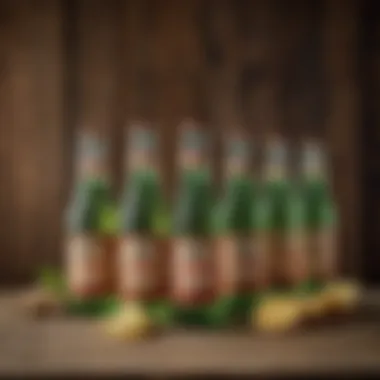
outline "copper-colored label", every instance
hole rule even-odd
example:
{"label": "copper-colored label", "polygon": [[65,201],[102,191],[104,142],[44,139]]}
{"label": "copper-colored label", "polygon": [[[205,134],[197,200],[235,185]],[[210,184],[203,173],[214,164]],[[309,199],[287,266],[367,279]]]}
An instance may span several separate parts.
{"label": "copper-colored label", "polygon": [[250,277],[249,286],[255,289],[261,289],[269,286],[272,280],[273,276],[272,260],[273,254],[273,247],[270,234],[265,233],[258,233],[253,236],[251,243],[253,254],[253,261],[252,265],[250,269]]}
{"label": "copper-colored label", "polygon": [[283,248],[284,257],[283,266],[283,279],[286,283],[297,284],[308,279],[310,275],[310,264],[309,260],[310,254],[307,243],[307,235],[305,231],[290,231],[285,233],[283,239],[284,243]]}
{"label": "copper-colored label", "polygon": [[318,278],[328,279],[333,278],[338,274],[338,252],[337,237],[335,229],[331,228],[332,229],[325,229],[317,232],[313,235],[314,243],[315,271]]}
{"label": "copper-colored label", "polygon": [[66,248],[66,259],[67,279],[70,290],[75,294],[84,294],[90,292],[99,292],[104,289],[105,283],[107,280],[106,247],[102,239],[93,236],[85,235],[78,235],[70,238]]}
{"label": "copper-colored label", "polygon": [[119,247],[118,262],[119,285],[121,293],[131,298],[141,298],[148,297],[154,294],[159,284],[159,280],[158,276],[159,272],[158,253],[154,242],[149,238],[137,236],[128,236],[123,239]]}
{"label": "copper-colored label", "polygon": [[247,286],[251,278],[251,271],[253,263],[253,248],[249,238],[227,237],[229,236],[218,239],[216,246],[216,261],[215,265],[216,269],[216,276],[218,292],[224,294],[236,294]]}
{"label": "copper-colored label", "polygon": [[195,301],[202,298],[209,291],[211,284],[211,253],[209,244],[201,240],[188,238],[181,238],[173,241],[172,251],[171,280],[172,291],[176,299],[180,301]]}

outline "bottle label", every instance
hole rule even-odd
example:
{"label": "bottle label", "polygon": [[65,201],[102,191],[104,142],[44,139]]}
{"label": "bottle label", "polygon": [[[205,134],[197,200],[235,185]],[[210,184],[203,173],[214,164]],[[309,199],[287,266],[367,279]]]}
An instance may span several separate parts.
{"label": "bottle label", "polygon": [[286,165],[288,158],[288,154],[286,145],[282,142],[278,141],[272,141],[269,145],[267,152],[267,155],[265,169],[265,177],[269,180],[279,180],[284,178],[286,173]]}
{"label": "bottle label", "polygon": [[198,169],[204,167],[207,163],[206,147],[207,143],[206,141],[206,137],[203,131],[193,128],[192,122],[190,122],[186,129],[183,125],[184,130],[181,136],[181,140],[178,155],[178,160],[180,168],[185,169]]}
{"label": "bottle label", "polygon": [[249,239],[245,238],[226,237],[218,240],[216,248],[216,274],[219,291],[219,293],[231,295],[232,294],[237,294],[247,286],[252,277],[250,271],[253,266],[254,254],[252,245]]}
{"label": "bottle label", "polygon": [[108,152],[108,148],[107,143],[103,138],[94,134],[84,132],[80,137],[78,141],[77,152],[77,157],[76,158],[78,167],[78,171],[77,175],[79,179],[84,178],[96,178],[103,177],[106,172],[106,161]]}
{"label": "bottle label", "polygon": [[304,144],[302,161],[303,167],[303,171],[307,177],[312,178],[319,178],[324,176],[326,171],[326,160],[324,148],[319,144],[311,142]]}
{"label": "bottle label", "polygon": [[101,291],[105,281],[106,273],[105,256],[106,254],[103,242],[99,239],[95,237],[83,235],[79,235],[70,238],[66,250],[66,259],[67,277],[69,288],[74,294],[81,295],[98,291]]}
{"label": "bottle label", "polygon": [[147,125],[141,124],[143,125],[136,125],[131,129],[130,134],[130,138],[128,144],[127,150],[128,154],[128,167],[130,171],[138,170],[143,169],[149,169],[154,167],[157,159],[156,154],[157,145],[156,136],[153,131]]}
{"label": "bottle label", "polygon": [[283,280],[287,283],[294,284],[298,284],[308,279],[310,275],[309,270],[309,255],[310,253],[307,246],[307,236],[305,232],[294,231],[286,233],[284,237],[284,254],[283,271],[284,269]]}
{"label": "bottle label", "polygon": [[224,166],[226,171],[226,178],[232,177],[236,175],[245,174],[248,172],[249,160],[250,156],[249,154],[250,150],[250,146],[248,140],[244,140],[240,138],[231,139],[233,141],[227,141],[227,152]]}
{"label": "bottle label", "polygon": [[148,298],[154,295],[157,286],[158,278],[157,279],[158,271],[157,253],[154,244],[149,238],[143,237],[130,236],[125,238],[120,245],[119,259],[119,263],[118,267],[119,271],[120,289],[123,294],[130,298]]}
{"label": "bottle label", "polygon": [[254,289],[262,289],[270,285],[271,280],[273,276],[272,269],[272,259],[273,253],[270,235],[266,233],[258,233],[253,236],[252,241],[253,261],[252,265],[250,269],[250,277],[249,285]]}
{"label": "bottle label", "polygon": [[203,241],[195,239],[185,238],[174,241],[171,273],[172,279],[172,285],[175,298],[180,301],[187,302],[192,302],[201,299],[209,291],[210,281],[210,265],[211,255],[208,245]]}
{"label": "bottle label", "polygon": [[338,275],[338,254],[337,237],[336,232],[334,228],[327,228],[317,232],[314,237],[315,254],[316,262],[316,270],[318,278],[327,279],[331,279]]}

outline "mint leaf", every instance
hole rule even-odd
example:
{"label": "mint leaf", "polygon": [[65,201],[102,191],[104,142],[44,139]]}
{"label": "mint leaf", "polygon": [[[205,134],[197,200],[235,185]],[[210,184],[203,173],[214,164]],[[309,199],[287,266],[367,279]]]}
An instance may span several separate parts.
{"label": "mint leaf", "polygon": [[61,295],[65,294],[67,289],[64,277],[61,272],[57,269],[49,267],[45,267],[41,269],[39,274],[37,278],[37,282],[44,288],[47,290],[55,293]]}

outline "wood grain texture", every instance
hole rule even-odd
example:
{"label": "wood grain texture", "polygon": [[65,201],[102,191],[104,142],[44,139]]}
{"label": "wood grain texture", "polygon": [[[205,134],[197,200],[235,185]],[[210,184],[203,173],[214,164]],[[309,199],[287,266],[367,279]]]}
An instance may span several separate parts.
{"label": "wood grain texture", "polygon": [[16,6],[11,2],[3,1],[2,6],[8,10],[2,14],[2,35],[4,51],[2,93],[5,98],[1,106],[5,119],[1,126],[4,137],[4,143],[1,177],[2,216],[4,220],[1,245],[5,248],[7,253],[1,255],[4,262],[1,278],[5,280],[13,277],[22,278],[30,277],[41,264],[53,261],[58,257],[62,202],[61,190],[62,170],[61,152],[62,146],[62,80],[61,5],[59,1],[44,1],[24,1]]}
{"label": "wood grain texture", "polygon": [[[0,169],[2,181],[0,201],[0,207],[3,220],[8,222],[0,229],[0,235],[2,250],[8,253],[0,255],[0,266],[10,268],[9,260],[14,253],[12,243],[11,233],[13,226],[13,221],[11,220],[12,208],[11,197],[12,191],[10,183],[11,171],[11,166],[9,160],[11,153],[12,146],[10,143],[12,130],[11,125],[12,120],[11,101],[9,94],[10,90],[11,59],[10,50],[13,41],[9,38],[11,21],[12,19],[10,3],[5,1],[0,3],[0,13],[1,17],[0,26],[0,106],[1,110],[0,115],[1,120],[0,135]],[[1,276],[8,272],[4,271]]]}
{"label": "wood grain texture", "polygon": [[169,331],[164,335],[155,339],[132,343],[116,341],[105,334],[99,322],[71,319],[53,319],[42,321],[31,320],[20,312],[20,293],[1,293],[0,298],[1,309],[0,314],[0,375],[36,376],[76,374],[86,375],[109,376],[115,375],[168,376],[175,378],[187,375],[246,375],[279,376],[295,374],[312,375],[341,374],[342,376],[362,373],[362,371],[374,371],[377,375],[380,370],[380,328],[378,321],[380,311],[379,292],[373,291],[363,298],[360,314],[338,325],[307,329],[281,336],[262,335],[249,331],[190,331]]}
{"label": "wood grain texture", "polygon": [[380,155],[379,151],[380,141],[380,110],[379,106],[380,96],[380,15],[377,11],[378,4],[373,0],[362,3],[361,38],[363,42],[360,47],[361,49],[360,70],[361,70],[363,118],[363,133],[364,137],[362,154],[363,166],[363,181],[366,185],[363,212],[363,241],[365,246],[365,250],[368,254],[364,264],[366,272],[372,281],[380,282],[380,258],[378,254],[380,247],[380,201],[378,196],[380,188]]}
{"label": "wood grain texture", "polygon": [[[76,40],[76,66],[72,69],[76,71],[76,80],[73,84],[76,88],[77,94],[76,113],[73,118],[74,130],[86,129],[95,130],[102,134],[111,147],[109,162],[110,171],[114,178],[121,174],[118,165],[120,151],[112,149],[116,139],[114,137],[122,121],[121,117],[125,117],[121,98],[123,82],[123,75],[121,63],[123,45],[121,24],[123,15],[122,1],[107,2],[102,0],[82,0],[77,2],[73,13],[77,17],[76,21],[77,35],[73,36]],[[71,40],[69,44],[75,42]]]}
{"label": "wood grain texture", "polygon": [[347,273],[360,272],[360,260],[361,206],[360,202],[361,196],[361,183],[357,180],[361,177],[360,164],[361,135],[358,127],[360,120],[360,102],[358,96],[357,58],[358,54],[358,20],[356,16],[359,10],[357,2],[353,1],[344,2],[335,1],[326,3],[325,33],[324,34],[326,63],[327,89],[329,99],[327,116],[325,137],[329,143],[332,157],[332,168],[335,192],[340,207],[341,231],[341,253],[343,260],[343,268]]}
{"label": "wood grain texture", "polygon": [[172,196],[175,179],[175,145],[178,123],[186,116],[196,117],[209,129],[216,142],[213,152],[216,185],[220,179],[220,136],[224,129],[243,124],[248,128],[259,150],[266,136],[278,131],[295,140],[308,135],[325,137],[332,147],[335,172],[335,186],[342,212],[343,225],[341,237],[348,272],[358,272],[357,259],[361,252],[361,234],[360,127],[361,103],[356,66],[360,10],[357,1],[326,0],[322,2],[289,1],[271,0],[182,0],[93,0],[67,1],[27,0],[20,2],[5,0],[0,3],[0,108],[1,128],[0,151],[0,217],[6,221],[0,232],[0,245],[5,253],[0,256],[0,281],[29,278],[41,264],[60,261],[62,212],[72,177],[72,150],[73,132],[79,128],[95,128],[104,132],[113,145],[110,167],[117,194],[123,180],[123,158],[125,129],[129,121],[138,118],[149,119],[158,130],[161,140],[161,166],[167,195]]}

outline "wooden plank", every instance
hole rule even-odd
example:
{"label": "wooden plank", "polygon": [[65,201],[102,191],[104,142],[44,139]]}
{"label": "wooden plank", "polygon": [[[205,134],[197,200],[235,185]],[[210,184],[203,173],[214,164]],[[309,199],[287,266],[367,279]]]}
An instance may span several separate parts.
{"label": "wooden plank", "polygon": [[79,88],[80,96],[79,100],[80,104],[78,120],[78,124],[81,127],[85,125],[89,128],[93,128],[107,132],[112,124],[112,118],[114,111],[115,98],[116,70],[115,63],[117,58],[115,46],[116,40],[116,32],[114,27],[115,15],[113,7],[108,7],[108,2],[101,0],[90,1],[88,0],[82,0],[79,5],[78,14],[79,18],[78,35],[79,43],[78,47],[79,53]]}
{"label": "wooden plank", "polygon": [[174,196],[176,179],[176,148],[177,126],[185,117],[193,117],[209,127],[207,113],[207,78],[205,74],[205,64],[199,32],[198,15],[201,9],[201,1],[185,1],[181,2],[169,1],[159,2],[160,6],[156,11],[154,25],[156,29],[152,29],[150,70],[154,76],[155,106],[154,119],[158,124],[162,145],[162,161],[165,189],[169,197]]}
{"label": "wooden plank", "polygon": [[0,310],[0,375],[36,376],[74,374],[90,375],[96,372],[98,376],[104,376],[136,374],[148,376],[177,376],[206,374],[211,375],[242,375],[281,376],[293,374],[313,375],[340,374],[345,375],[369,371],[380,372],[380,328],[378,321],[380,310],[379,291],[370,293],[363,299],[363,316],[338,325],[319,327],[292,333],[282,336],[267,336],[241,331],[171,331],[156,339],[132,343],[122,343],[106,336],[102,331],[98,322],[72,319],[54,319],[43,321],[30,320],[18,310],[18,294],[2,293],[0,297],[0,304],[6,306]]}
{"label": "wooden plank", "polygon": [[255,140],[259,141],[274,132],[284,132],[281,123],[280,96],[280,70],[283,64],[282,49],[281,45],[277,43],[280,37],[280,33],[283,33],[278,2],[274,1],[263,1],[251,2],[247,1],[242,3],[235,19],[236,24],[239,28],[241,63],[240,61],[238,84],[239,91],[238,95],[242,105],[242,115],[247,125],[252,132]]}
{"label": "wooden plank", "polygon": [[11,31],[12,13],[10,1],[4,1],[0,3],[0,15],[1,19],[0,26],[0,121],[2,128],[0,128],[0,178],[1,182],[0,193],[0,208],[2,220],[8,221],[0,230],[0,242],[3,252],[0,256],[0,268],[6,268],[2,274],[9,272],[11,264],[10,262],[15,253],[12,245],[13,241],[12,236],[13,225],[12,212],[12,191],[10,179],[12,171],[12,166],[9,159],[11,155],[12,146],[10,143],[12,132],[12,119],[10,91],[10,78],[11,66],[10,51],[12,41],[10,37]]}
{"label": "wooden plank", "polygon": [[31,6],[31,2],[26,2],[21,6],[13,9],[9,32],[11,65],[9,75],[9,90],[11,117],[11,131],[8,142],[12,148],[9,154],[10,165],[12,171],[8,181],[11,191],[11,196],[9,206],[11,228],[9,232],[12,240],[12,259],[9,270],[5,273],[12,271],[14,275],[20,277],[33,269],[33,257],[27,253],[30,249],[35,252],[37,259],[39,254],[38,247],[38,236],[40,232],[40,208],[38,196],[40,192],[40,179],[41,151],[37,147],[41,136],[40,131],[36,129],[36,120],[38,104],[34,79],[35,62],[33,52],[33,47],[37,33],[34,23],[35,12]]}
{"label": "wooden plank", "polygon": [[379,15],[376,11],[377,5],[376,1],[367,0],[362,5],[362,20],[360,38],[360,62],[362,101],[363,110],[362,114],[363,126],[363,149],[362,153],[363,183],[363,243],[365,256],[363,256],[365,276],[367,280],[372,283],[378,283],[380,280],[380,258],[377,253],[380,248],[380,202],[378,197],[378,193],[380,186],[380,157],[379,153],[380,135],[379,129],[380,121],[380,114],[378,105],[380,100],[380,37]]}
{"label": "wooden plank", "polygon": [[326,99],[323,55],[324,47],[322,32],[323,2],[313,2],[309,3],[293,1],[288,15],[283,22],[281,36],[283,54],[282,58],[283,62],[280,68],[281,74],[281,110],[283,127],[289,137],[296,141],[303,138],[312,136],[317,137],[323,137],[325,126]]}
{"label": "wooden plank", "polygon": [[[378,191],[380,187],[380,153],[378,148],[380,145],[380,111],[379,107],[380,101],[380,16],[378,12],[374,11],[373,22],[374,27],[373,44],[372,46],[373,54],[369,69],[371,77],[373,78],[373,84],[374,90],[371,102],[374,112],[374,116],[373,123],[371,127],[373,131],[372,134],[373,138],[372,153],[369,157],[369,163],[372,173],[373,184],[372,191],[372,195],[369,200],[369,204],[372,209],[368,216],[368,223],[367,225],[371,223],[371,217],[376,214],[377,220],[369,228],[375,238],[375,243],[371,248],[371,253],[367,253],[369,258],[368,262],[371,268],[370,272],[373,282],[380,282],[380,260],[379,255],[375,254],[380,251],[380,201],[378,195]],[[372,2],[372,10],[376,9],[377,3]]]}
{"label": "wooden plank", "polygon": [[213,3],[210,31],[212,37],[215,45],[214,49],[219,49],[219,53],[221,57],[220,61],[217,67],[213,67],[214,72],[211,73],[212,82],[211,83],[212,88],[210,92],[210,110],[215,128],[215,132],[218,139],[223,130],[235,127],[242,123],[241,110],[239,106],[238,89],[239,72],[242,54],[237,33],[237,27],[236,20],[233,13],[234,10],[232,1],[221,1],[223,2]]}
{"label": "wooden plank", "polygon": [[360,114],[357,77],[357,51],[358,21],[358,3],[354,1],[327,1],[324,34],[327,84],[329,93],[329,101],[326,129],[326,133],[330,146],[332,155],[333,175],[336,196],[339,204],[342,224],[341,239],[341,250],[343,265],[343,272],[360,276],[361,272],[361,229],[362,225],[361,216],[361,158]]}
{"label": "wooden plank", "polygon": [[64,170],[65,147],[64,130],[64,106],[63,101],[64,91],[63,60],[64,56],[62,27],[63,13],[61,1],[40,0],[36,22],[39,26],[39,33],[38,42],[35,47],[36,61],[36,77],[38,85],[40,108],[37,116],[36,127],[41,131],[42,137],[40,147],[42,153],[40,170],[43,167],[43,173],[40,177],[40,187],[39,202],[41,210],[41,225],[39,249],[40,258],[37,266],[50,264],[55,264],[61,261],[61,237],[63,216],[62,215],[64,196],[63,190],[68,177]]}
{"label": "wooden plank", "polygon": [[118,1],[110,2],[103,0],[81,0],[77,5],[76,11],[77,21],[77,74],[77,87],[78,93],[77,116],[75,129],[87,128],[96,130],[102,133],[111,144],[111,150],[109,160],[109,167],[113,177],[113,181],[117,183],[120,169],[117,165],[118,150],[114,150],[112,145],[115,141],[114,135],[121,122],[123,106],[120,99],[122,92],[121,42],[122,36],[121,24],[122,18],[122,2]]}
{"label": "wooden plank", "polygon": [[1,281],[11,281],[29,278],[34,275],[39,265],[43,263],[49,254],[57,256],[57,244],[60,214],[59,192],[60,184],[60,135],[62,115],[61,90],[62,71],[60,66],[61,56],[60,1],[45,2],[47,1],[25,1],[16,8],[13,3],[8,3],[8,20],[4,37],[9,61],[5,65],[3,72],[7,95],[5,116],[7,120],[6,156],[7,168],[2,174],[1,182],[4,183],[4,191],[1,196],[5,201],[3,205],[3,215],[7,217],[6,236],[4,243],[8,248],[4,266],[1,267]]}

